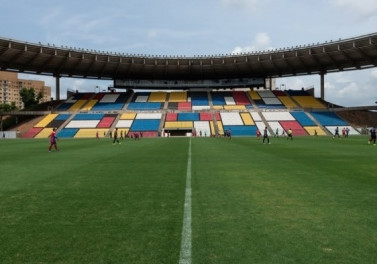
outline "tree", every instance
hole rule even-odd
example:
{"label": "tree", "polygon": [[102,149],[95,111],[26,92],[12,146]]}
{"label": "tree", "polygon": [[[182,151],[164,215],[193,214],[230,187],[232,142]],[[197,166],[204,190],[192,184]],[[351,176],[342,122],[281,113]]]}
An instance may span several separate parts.
{"label": "tree", "polygon": [[27,108],[34,105],[37,105],[39,102],[43,97],[43,93],[41,92],[39,92],[37,96],[35,93],[35,92],[34,88],[22,88],[20,91],[20,95],[25,108]]}
{"label": "tree", "polygon": [[11,102],[11,104],[0,104],[0,111],[6,112],[16,110],[17,108],[15,102]]}

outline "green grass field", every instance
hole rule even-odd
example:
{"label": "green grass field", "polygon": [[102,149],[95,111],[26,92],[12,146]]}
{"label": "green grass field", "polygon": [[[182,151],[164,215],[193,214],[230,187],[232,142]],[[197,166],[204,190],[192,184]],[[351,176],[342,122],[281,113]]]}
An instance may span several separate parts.
{"label": "green grass field", "polygon": [[263,144],[255,138],[234,138],[230,141],[223,138],[165,138],[134,140],[124,140],[121,145],[112,145],[110,139],[64,139],[57,141],[62,151],[47,153],[48,140],[0,140],[0,263],[178,263],[180,259],[186,184],[186,179],[190,173],[192,194],[191,201],[191,263],[343,263],[377,263],[377,147],[368,144],[365,135],[337,140],[327,137],[302,137],[289,141],[284,138],[271,139],[271,145]]}

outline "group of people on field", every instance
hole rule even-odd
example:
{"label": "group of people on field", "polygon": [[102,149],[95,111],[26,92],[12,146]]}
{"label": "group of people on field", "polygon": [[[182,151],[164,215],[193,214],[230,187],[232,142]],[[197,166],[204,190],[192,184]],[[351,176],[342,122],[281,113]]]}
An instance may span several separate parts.
{"label": "group of people on field", "polygon": [[[348,127],[344,127],[342,130],[342,136],[344,137],[348,137],[349,135],[350,129]],[[340,138],[339,129],[339,127],[336,127],[335,130],[333,138],[337,137]]]}
{"label": "group of people on field", "polygon": [[[263,138],[262,142],[264,145],[266,140],[269,145],[270,143],[269,135],[268,130],[266,126],[263,132]],[[287,140],[289,139],[293,140],[293,132],[291,128],[289,128],[286,133],[287,133]],[[256,134],[256,135],[258,139],[259,140],[261,136],[261,133],[259,129],[257,129]],[[274,137],[279,137],[279,131],[277,127],[276,132],[274,135]],[[283,136],[285,136],[285,130],[283,130],[282,135]]]}
{"label": "group of people on field", "polygon": [[[50,153],[53,147],[54,147],[56,151],[60,151],[57,145],[57,141],[56,128],[53,128],[52,131],[48,137],[50,143],[48,149]],[[367,144],[372,144],[376,147],[376,138],[377,128],[373,127],[369,130],[370,136]],[[266,126],[263,132],[263,138],[262,143],[265,144],[265,143],[270,144],[269,133]],[[118,128],[115,128],[114,134],[110,136],[113,140],[113,144],[117,143],[121,144],[118,137]],[[126,135],[131,137],[136,139],[134,140],[139,140],[142,135],[141,133],[135,133],[128,135]],[[287,140],[289,139],[293,140],[293,132],[291,128],[286,131],[287,135]],[[348,137],[349,132],[349,128],[343,128],[342,133],[343,137]],[[231,139],[232,133],[231,129],[228,129],[225,133],[226,138]],[[339,129],[340,128],[336,127],[335,132],[333,138],[340,137],[339,133]],[[261,132],[257,128],[256,135],[259,141],[261,136]],[[278,128],[274,136],[278,138]],[[285,136],[285,132],[283,129],[282,135]],[[96,137],[99,138],[98,132],[96,132]],[[123,139],[123,133],[121,133],[121,139]],[[316,130],[314,135],[317,135]]]}

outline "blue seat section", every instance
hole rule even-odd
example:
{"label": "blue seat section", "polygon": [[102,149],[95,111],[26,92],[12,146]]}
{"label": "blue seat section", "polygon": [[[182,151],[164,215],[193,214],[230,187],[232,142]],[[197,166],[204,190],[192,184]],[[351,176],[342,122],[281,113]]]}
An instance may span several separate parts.
{"label": "blue seat section", "polygon": [[101,120],[104,116],[104,114],[88,114],[80,113],[76,115],[73,119],[74,120]]}
{"label": "blue seat section", "polygon": [[130,131],[158,131],[158,130],[160,123],[161,120],[159,119],[147,120],[139,119],[135,119],[132,124]]}
{"label": "blue seat section", "polygon": [[295,111],[291,112],[292,116],[303,126],[316,126],[316,123],[312,120],[310,119],[306,113],[301,111],[299,112],[293,112]]}
{"label": "blue seat section", "polygon": [[57,135],[59,139],[59,137],[62,138],[70,138],[74,137],[77,132],[80,129],[76,128],[66,128],[62,129]]}
{"label": "blue seat section", "polygon": [[224,99],[225,94],[223,93],[218,92],[210,94],[212,95],[212,99],[213,105],[217,106],[220,105],[226,105],[225,98]]}
{"label": "blue seat section", "polygon": [[55,120],[64,121],[68,119],[71,115],[72,114],[59,114],[55,119]]}
{"label": "blue seat section", "polygon": [[225,132],[230,129],[231,129],[231,135],[234,136],[255,136],[256,134],[257,126],[254,125],[250,126],[240,126],[235,125],[231,126],[224,126],[224,132]]}
{"label": "blue seat section", "polygon": [[196,92],[194,93],[189,93],[191,100],[192,106],[205,106],[209,105],[209,101],[207,93],[203,92]]}
{"label": "blue seat section", "polygon": [[128,105],[127,109],[130,110],[157,110],[162,109],[162,103],[156,102],[132,102]]}
{"label": "blue seat section", "polygon": [[125,103],[96,103],[91,110],[93,111],[104,110],[121,110],[123,108],[124,104]]}
{"label": "blue seat section", "polygon": [[326,126],[346,126],[348,125],[347,122],[346,122],[333,112],[311,112],[312,115],[321,125]]}
{"label": "blue seat section", "polygon": [[60,105],[57,109],[59,111],[65,111],[69,109],[73,104],[74,103],[64,103]]}
{"label": "blue seat section", "polygon": [[199,121],[200,119],[199,113],[178,113],[178,115],[177,120],[180,121]]}

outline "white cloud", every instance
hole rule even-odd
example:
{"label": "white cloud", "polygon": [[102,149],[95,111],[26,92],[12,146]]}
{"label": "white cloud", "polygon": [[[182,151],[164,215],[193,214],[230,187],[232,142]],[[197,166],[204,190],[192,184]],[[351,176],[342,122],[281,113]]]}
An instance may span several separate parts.
{"label": "white cloud", "polygon": [[262,2],[258,0],[221,0],[222,3],[227,7],[232,7],[242,9],[242,10],[255,11],[258,9],[259,9],[259,4]]}
{"label": "white cloud", "polygon": [[155,38],[159,35],[158,34],[157,30],[149,30],[148,33],[148,38]]}
{"label": "white cloud", "polygon": [[273,49],[271,46],[271,42],[270,38],[267,33],[265,33],[261,32],[263,33],[258,33],[255,37],[251,45],[242,47],[240,46],[235,47],[232,52],[232,54],[242,53],[246,52],[244,53],[255,51],[266,50]]}
{"label": "white cloud", "polygon": [[[353,106],[372,105],[376,97],[372,95],[376,93],[376,88],[374,83],[368,78],[363,78],[363,72],[354,72],[352,73],[348,73],[350,78],[346,81],[344,81],[344,77],[345,73],[340,73],[332,74],[325,83],[325,99],[330,102],[344,106]],[[352,77],[352,76],[356,77],[354,81]]]}
{"label": "white cloud", "polygon": [[375,69],[371,71],[371,74],[372,78],[377,79],[377,69]]}
{"label": "white cloud", "polygon": [[337,6],[344,10],[348,13],[363,19],[366,17],[374,16],[377,11],[377,1],[373,0],[357,0],[359,1],[351,0],[332,0],[333,3]]}

